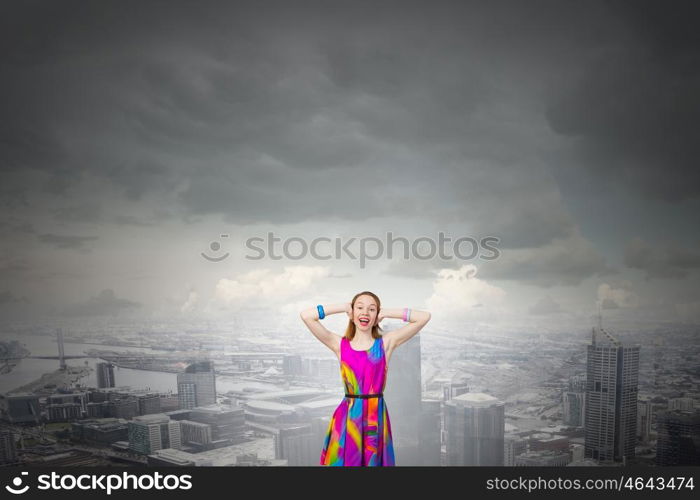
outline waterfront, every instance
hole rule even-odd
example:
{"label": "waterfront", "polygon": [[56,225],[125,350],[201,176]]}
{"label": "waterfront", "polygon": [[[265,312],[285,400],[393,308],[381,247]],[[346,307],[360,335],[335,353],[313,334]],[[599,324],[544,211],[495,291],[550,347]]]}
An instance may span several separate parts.
{"label": "waterfront", "polygon": [[[129,386],[135,389],[148,389],[164,393],[177,393],[177,373],[171,373],[115,367],[116,386]],[[0,375],[0,393],[6,393],[26,384],[32,383],[47,373],[54,372],[59,366],[58,359],[43,359],[25,358],[17,361],[11,372]],[[0,337],[3,341],[17,340],[26,346],[33,356],[57,356],[58,350],[55,337],[49,336],[26,335],[2,333]],[[217,392],[239,391],[244,388],[269,389],[277,387],[262,382],[244,381],[227,376],[216,376]],[[97,387],[96,364],[103,361],[99,358],[88,357],[65,360],[68,366],[91,368],[89,375],[77,382],[83,386]],[[95,344],[64,343],[64,351],[66,356],[84,355],[86,351],[96,348]],[[103,347],[111,350],[162,354],[162,352],[143,347]]]}

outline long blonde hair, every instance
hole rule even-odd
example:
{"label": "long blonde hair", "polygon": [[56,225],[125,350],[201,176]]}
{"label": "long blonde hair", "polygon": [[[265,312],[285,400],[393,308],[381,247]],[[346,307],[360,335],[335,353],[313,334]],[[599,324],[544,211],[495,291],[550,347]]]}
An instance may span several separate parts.
{"label": "long blonde hair", "polygon": [[[371,296],[376,301],[377,309],[377,313],[378,315],[381,307],[380,298],[375,294],[369,291],[364,291],[355,295],[352,300],[351,303],[352,310],[354,311],[354,305],[359,296],[366,295]],[[346,339],[351,340],[353,339],[356,333],[356,326],[353,320],[349,318],[349,322],[344,335]],[[372,327],[371,334],[374,339],[381,338],[380,332],[384,332],[379,326],[378,324]]]}

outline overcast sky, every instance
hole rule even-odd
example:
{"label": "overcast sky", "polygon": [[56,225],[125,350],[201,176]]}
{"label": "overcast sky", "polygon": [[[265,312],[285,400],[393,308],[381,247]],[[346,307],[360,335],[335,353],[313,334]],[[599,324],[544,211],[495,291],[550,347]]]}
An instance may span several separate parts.
{"label": "overcast sky", "polygon": [[[435,324],[466,325],[469,321],[588,325],[599,301],[606,317],[635,322],[672,321],[700,323],[700,189],[698,123],[700,116],[700,36],[690,2],[573,2],[563,1],[403,2],[41,2],[5,1],[0,8],[0,203],[0,312],[4,320],[51,315],[86,317],[214,318],[253,313],[297,319],[299,309],[318,303],[345,302],[362,289],[376,292],[385,306],[430,309]],[[244,242],[250,237],[315,238],[385,237],[388,231],[411,240],[421,237],[498,237],[498,259],[379,259],[361,265],[352,259],[251,260]],[[201,253],[230,256],[220,262],[209,262]]]}

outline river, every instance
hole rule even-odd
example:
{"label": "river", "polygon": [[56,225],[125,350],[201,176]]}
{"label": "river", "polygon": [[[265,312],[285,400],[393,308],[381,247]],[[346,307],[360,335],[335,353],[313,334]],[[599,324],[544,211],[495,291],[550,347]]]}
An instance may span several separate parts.
{"label": "river", "polygon": [[[133,389],[148,389],[164,393],[177,393],[177,374],[115,367],[115,382],[117,386],[129,386]],[[55,359],[36,359],[27,358],[12,362],[17,364],[10,373],[0,375],[0,393],[4,393],[40,378],[42,374],[54,371],[59,368],[59,361]],[[25,335],[2,333],[1,340],[16,340],[23,344],[35,356],[57,356],[58,350],[55,337],[49,336]],[[244,381],[228,376],[216,376],[216,389],[219,394],[231,391],[238,391],[248,388],[268,390],[276,390],[278,386],[261,382]],[[120,352],[127,351],[149,352],[162,354],[164,352],[148,348],[99,346],[94,344],[64,343],[64,352],[66,356],[75,355],[83,355],[88,349],[102,349]],[[104,360],[97,358],[66,359],[67,366],[88,366],[93,369],[89,376],[79,382],[83,385],[97,387],[96,364]]]}

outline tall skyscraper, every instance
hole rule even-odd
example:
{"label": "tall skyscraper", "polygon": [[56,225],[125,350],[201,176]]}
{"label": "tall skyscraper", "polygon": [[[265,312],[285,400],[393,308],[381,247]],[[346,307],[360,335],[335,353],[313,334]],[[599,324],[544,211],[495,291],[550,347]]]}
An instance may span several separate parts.
{"label": "tall skyscraper", "polygon": [[527,441],[524,439],[516,435],[509,435],[504,437],[504,466],[515,466],[515,460],[517,456],[527,451]]}
{"label": "tall skyscraper", "polygon": [[13,464],[17,462],[17,456],[14,432],[8,429],[0,429],[0,465]]}
{"label": "tall skyscraper", "polygon": [[115,387],[114,366],[112,363],[106,362],[99,362],[96,366],[98,388],[102,388]]}
{"label": "tall skyscraper", "polygon": [[652,406],[650,399],[647,398],[638,400],[637,427],[637,436],[641,442],[647,443],[650,439],[651,432]]}
{"label": "tall skyscraper", "polygon": [[504,433],[505,429],[504,410],[504,403],[491,395],[480,393],[466,393],[448,400],[445,404],[446,448],[448,466],[462,465],[473,466],[502,466],[504,462]]}
{"label": "tall skyscraper", "polygon": [[441,425],[442,401],[439,399],[423,399],[422,406],[419,437],[419,444],[421,451],[421,466],[441,466]]}
{"label": "tall skyscraper", "polygon": [[191,409],[195,407],[216,404],[216,392],[215,375],[213,363],[209,361],[201,361],[189,365],[184,372],[177,375],[178,393],[178,397],[180,404],[180,409]]}
{"label": "tall skyscraper", "polygon": [[592,329],[592,342],[587,348],[587,360],[585,430],[585,457],[602,462],[624,462],[629,458],[634,457],[636,438],[638,387],[639,357],[640,346],[623,346],[621,342],[607,332],[600,325]]}
{"label": "tall skyscraper", "polygon": [[658,438],[657,445],[656,466],[693,466],[700,465],[700,410],[670,410],[657,413],[657,428]]}
{"label": "tall skyscraper", "polygon": [[420,434],[422,403],[421,366],[421,348],[420,333],[400,346],[393,352],[389,361],[387,379],[384,392],[386,405],[391,423],[395,456],[397,465],[408,466],[421,466],[423,461],[420,445]]}

